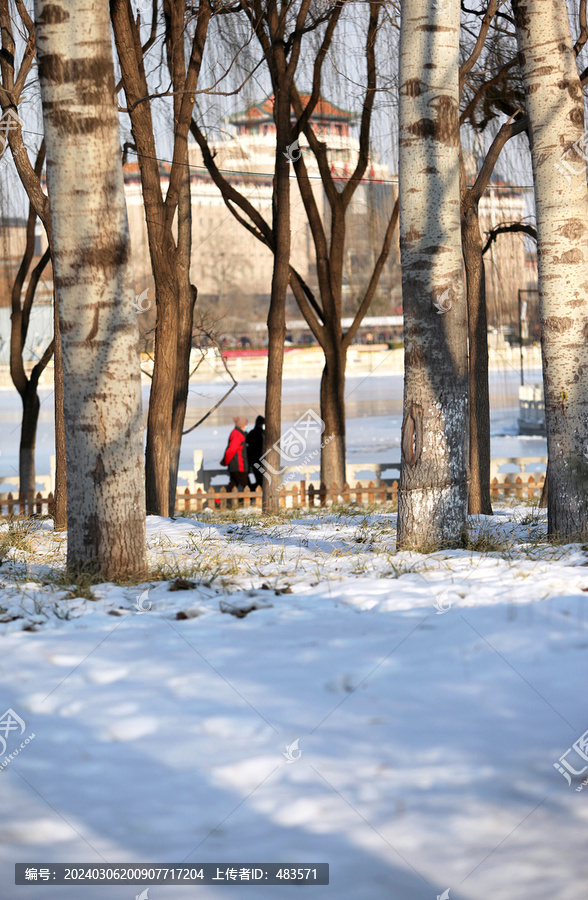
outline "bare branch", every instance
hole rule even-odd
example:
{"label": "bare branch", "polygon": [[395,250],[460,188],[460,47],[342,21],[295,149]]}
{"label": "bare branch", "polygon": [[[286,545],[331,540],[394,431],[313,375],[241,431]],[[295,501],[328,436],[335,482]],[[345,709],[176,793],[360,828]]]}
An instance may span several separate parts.
{"label": "bare branch", "polygon": [[214,183],[221,193],[230,211],[244,224],[243,220],[238,217],[227,201],[230,201],[247,215],[258,231],[251,231],[260,240],[273,250],[274,242],[273,231],[259,211],[238,191],[234,188],[221,172],[217,166],[205,136],[193,119],[190,124],[190,129],[202,152],[204,163]]}
{"label": "bare branch", "polygon": [[237,387],[238,383],[230,369],[215,334],[213,334],[212,329],[206,327],[202,320],[199,326],[201,331],[211,342],[217,350],[222,361],[225,370],[231,379],[233,383],[229,389],[217,403],[202,417],[193,425],[188,429],[182,432],[183,435],[188,434],[205,421],[214,411],[220,407],[234,389]]}
{"label": "bare branch", "polygon": [[470,189],[476,202],[480,199],[489,182],[500,153],[505,144],[513,137],[527,130],[527,116],[512,123],[510,120],[503,124],[495,137],[487,153],[482,166],[474,184]]}
{"label": "bare branch", "polygon": [[359,155],[356,167],[344,188],[341,197],[342,207],[346,209],[363,177],[367,168],[370,148],[369,143],[371,120],[377,85],[377,71],[375,55],[375,48],[379,24],[379,17],[381,6],[380,2],[370,2],[370,12],[366,44],[367,74],[367,82],[360,127],[359,146]]}
{"label": "bare branch", "polygon": [[30,317],[30,313],[38,283],[44,270],[51,258],[50,248],[48,247],[31,273],[22,310],[22,324],[21,328],[22,334],[22,342],[23,348],[26,341]]}
{"label": "bare branch", "polygon": [[29,378],[30,383],[33,387],[37,386],[41,375],[50,361],[54,351],[54,340],[53,338],[45,350],[40,360],[36,363],[31,372],[30,379]]}
{"label": "bare branch", "polygon": [[513,223],[504,223],[493,228],[487,232],[488,238],[482,252],[482,256],[486,253],[492,244],[497,238],[499,234],[508,233],[523,233],[528,235],[537,242],[537,232],[535,227],[527,223],[521,222],[515,222]]}
{"label": "bare branch", "polygon": [[466,77],[472,69],[477,61],[484,46],[489,28],[496,11],[497,5],[497,0],[490,0],[488,8],[480,25],[479,33],[474,47],[469,57],[460,68],[459,79],[459,95],[461,96]]}
{"label": "bare branch", "polygon": [[150,35],[146,43],[141,47],[143,58],[151,48],[155,42],[157,29],[158,0],[153,0],[152,7],[152,19]]}
{"label": "bare branch", "polygon": [[460,125],[463,125],[468,118],[473,112],[480,99],[487,90],[501,81],[508,72],[512,68],[518,64],[518,57],[509,61],[502,66],[500,68],[494,77],[480,86],[464,110],[460,117]]}
{"label": "bare branch", "polygon": [[397,198],[387,228],[381,251],[371,276],[369,284],[359,308],[355,315],[354,319],[343,340],[343,348],[346,350],[355,336],[360,326],[363,319],[369,308],[378,285],[381,273],[388,257],[393,235],[397,225],[399,212],[399,202]]}
{"label": "bare branch", "polygon": [[[324,347],[325,340],[324,333],[324,317],[318,308],[316,301],[310,290],[293,267],[290,267],[290,285],[300,309],[309,327],[319,344]],[[319,313],[322,321],[319,320]],[[317,314],[313,314],[313,309]]]}

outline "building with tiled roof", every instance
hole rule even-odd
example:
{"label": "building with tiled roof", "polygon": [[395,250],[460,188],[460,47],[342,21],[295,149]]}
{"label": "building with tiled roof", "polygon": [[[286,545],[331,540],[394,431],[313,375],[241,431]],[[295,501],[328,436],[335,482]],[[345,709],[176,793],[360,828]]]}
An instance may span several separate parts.
{"label": "building with tiled roof", "polygon": [[[260,103],[250,105],[243,111],[231,115],[227,118],[227,122],[234,127],[237,137],[247,135],[275,134],[275,125],[273,117],[274,96],[271,95]],[[350,125],[357,121],[357,115],[350,111],[341,109],[322,97],[318,101],[313,112],[312,119],[313,124],[321,133],[349,137]],[[306,106],[310,99],[310,94],[300,94],[302,106]]]}
{"label": "building with tiled roof", "polygon": [[[193,253],[192,262],[192,281],[198,287],[199,297],[231,310],[248,305],[262,321],[266,320],[273,269],[273,255],[231,215],[206,169],[198,146],[190,142]],[[229,182],[244,194],[271,224],[273,179],[276,150],[275,126],[273,120],[273,100],[271,96],[227,118],[226,123],[232,134],[214,145],[215,161]],[[376,258],[397,192],[396,179],[374,154],[362,183],[357,190],[348,213],[348,244],[344,295],[351,308],[365,286],[367,272]],[[358,116],[321,98],[311,120],[321,139],[327,141],[332,177],[345,183],[356,166],[359,149],[358,139],[351,133]],[[138,291],[151,284],[147,237],[138,167],[132,164],[125,167],[126,193]],[[316,288],[316,271],[312,238],[292,165],[291,182],[292,263],[311,287]],[[305,138],[301,135],[296,151],[303,153],[319,210],[328,229],[329,212],[317,166]],[[400,303],[399,279],[392,275],[399,254],[396,246],[382,278],[383,314],[396,313]],[[166,189],[167,169],[164,163],[160,167],[164,194]],[[301,95],[303,104],[308,102],[308,95]]]}

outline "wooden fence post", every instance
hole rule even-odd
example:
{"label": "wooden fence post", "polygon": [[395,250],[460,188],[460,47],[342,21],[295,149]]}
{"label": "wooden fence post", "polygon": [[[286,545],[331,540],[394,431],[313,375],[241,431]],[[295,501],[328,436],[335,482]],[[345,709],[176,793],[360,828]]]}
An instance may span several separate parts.
{"label": "wooden fence post", "polygon": [[528,492],[528,497],[529,501],[534,499],[536,485],[533,476],[531,475],[528,480],[529,487]]}

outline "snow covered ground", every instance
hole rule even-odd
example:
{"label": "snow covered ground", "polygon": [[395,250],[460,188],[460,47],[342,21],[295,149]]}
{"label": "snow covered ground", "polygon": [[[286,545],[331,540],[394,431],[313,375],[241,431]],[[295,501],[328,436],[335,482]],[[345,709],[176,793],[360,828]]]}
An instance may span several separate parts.
{"label": "snow covered ground", "polygon": [[[0,771],[0,868],[3,899],[133,900],[143,887],[14,887],[14,862],[155,863],[329,862],[330,887],[304,887],[304,897],[373,900],[489,900],[575,900],[586,895],[588,794],[580,775],[568,783],[553,765],[588,728],[586,682],[588,671],[588,547],[547,545],[543,513],[517,506],[472,521],[471,548],[427,554],[396,553],[394,513],[311,511],[265,522],[243,510],[201,519],[148,519],[152,580],[140,585],[66,585],[63,577],[64,541],[45,522],[22,534],[0,530],[5,559],[0,568],[0,714],[11,707],[25,725],[23,736],[8,733],[6,756],[32,733],[36,736]],[[225,897],[228,887],[149,887],[148,900]],[[238,886],[240,899],[291,896],[288,887]],[[579,771],[582,759],[574,750],[565,759]]]}

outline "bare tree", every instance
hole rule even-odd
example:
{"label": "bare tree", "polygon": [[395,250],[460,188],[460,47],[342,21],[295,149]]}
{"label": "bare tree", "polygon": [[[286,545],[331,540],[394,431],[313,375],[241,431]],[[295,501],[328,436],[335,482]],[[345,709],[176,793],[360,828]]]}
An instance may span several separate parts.
{"label": "bare tree", "polygon": [[[488,376],[487,318],[484,255],[498,234],[512,232],[535,234],[534,228],[524,223],[503,223],[490,232],[484,244],[479,224],[479,204],[493,174],[503,148],[512,138],[527,131],[526,105],[518,62],[513,24],[506,11],[498,12],[495,0],[490,0],[488,7],[479,11],[467,10],[481,21],[477,32],[468,29],[473,43],[460,69],[460,92],[463,109],[460,118],[461,125],[469,125],[476,135],[486,134],[499,118],[505,119],[497,130],[472,183],[467,182],[462,149],[460,162],[462,230],[462,239],[467,288],[469,340],[470,467],[469,513],[491,514],[490,481],[490,414]],[[578,37],[573,51],[578,55],[588,39],[586,20],[586,2],[580,4]]]}
{"label": "bare tree", "polygon": [[[463,143],[460,148],[460,187],[462,242],[466,279],[469,343],[469,423],[470,479],[468,507],[471,514],[492,514],[490,491],[490,406],[489,402],[486,279],[483,255],[483,244],[479,218],[479,205],[492,176],[500,154],[508,140],[525,130],[524,101],[516,64],[514,37],[505,27],[504,14],[497,13],[497,0],[490,0],[488,6],[478,11],[468,8],[469,19],[464,44],[468,45],[460,70],[461,126],[468,125],[475,135],[486,134],[489,125],[505,114],[509,117],[497,131],[472,182],[467,179]],[[480,23],[476,31],[476,19]]]}
{"label": "bare tree", "polygon": [[585,538],[588,533],[588,463],[586,453],[588,444],[588,271],[584,244],[588,233],[588,188],[586,183],[584,102],[581,83],[577,71],[566,6],[563,1],[546,4],[531,0],[525,3],[512,0],[527,104],[537,216],[539,287],[545,405],[548,452],[548,522],[550,535],[571,539]]}
{"label": "bare tree", "polygon": [[[130,119],[133,140],[139,163],[156,300],[157,317],[153,375],[148,416],[146,454],[146,503],[148,512],[165,516],[174,512],[181,439],[187,399],[193,315],[196,291],[190,282],[191,222],[190,178],[188,164],[188,135],[208,28],[213,10],[208,0],[187,6],[182,2],[153,0],[151,29],[147,41],[142,44],[140,15],[134,16],[132,0],[110,0],[111,17],[126,103],[125,111]],[[163,14],[165,53],[171,81],[170,88],[163,94],[173,96],[173,151],[167,194],[163,195],[152,113],[152,98],[146,72],[146,56],[156,42],[160,14]],[[185,42],[189,33],[191,45],[187,56]]]}
{"label": "bare tree", "polygon": [[352,200],[365,175],[370,159],[370,130],[377,87],[376,43],[380,25],[381,3],[370,2],[366,11],[367,18],[365,30],[366,83],[361,113],[358,156],[353,172],[343,185],[337,182],[332,173],[327,144],[317,132],[311,118],[313,109],[320,97],[322,68],[342,4],[336,3],[324,40],[315,57],[312,92],[305,108],[297,91],[294,95],[294,107],[311,150],[317,162],[330,213],[330,230],[328,235],[319,212],[303,154],[294,163],[298,183],[312,235],[315,252],[320,298],[320,305],[294,271],[291,280],[292,289],[303,315],[325,354],[325,363],[321,380],[321,416],[330,439],[321,451],[321,481],[329,485],[336,484],[341,488],[345,482],[346,444],[345,395],[346,354],[374,297],[389,251],[398,216],[398,204],[394,205],[381,248],[350,328],[343,334],[341,325],[343,276],[347,235],[347,214]]}
{"label": "bare tree", "polygon": [[[41,172],[33,166],[23,139],[22,121],[18,115],[19,104],[27,87],[36,54],[36,41],[34,24],[23,0],[15,0],[19,26],[26,38],[26,44],[18,69],[14,68],[17,54],[9,0],[0,0],[0,28],[2,47],[0,58],[0,102],[4,114],[12,115],[12,126],[8,131],[8,140],[17,173],[25,190],[31,206],[42,223],[47,236],[50,252],[52,247],[52,233],[49,200],[41,185]],[[54,301],[54,360],[56,468],[54,515],[54,526],[57,531],[65,528],[67,504],[65,442],[65,430],[63,410],[63,379],[61,345],[57,305]]]}
{"label": "bare tree", "polygon": [[[341,324],[345,251],[348,239],[347,216],[354,194],[364,178],[370,158],[370,129],[377,87],[376,40],[380,24],[381,4],[374,2],[369,4],[365,28],[366,82],[361,115],[358,157],[351,175],[346,179],[332,173],[328,144],[315,125],[313,114],[321,101],[322,71],[345,3],[339,0],[324,10],[322,20],[315,21],[313,27],[325,26],[313,58],[311,94],[303,96],[295,87],[292,92],[292,126],[289,143],[303,133],[317,163],[330,214],[330,227],[323,221],[312,185],[313,178],[300,152],[293,159],[297,181],[312,235],[318,280],[318,298],[293,266],[289,266],[289,283],[302,313],[325,354],[325,362],[321,382],[321,416],[330,439],[321,451],[321,481],[341,487],[345,481],[345,382],[346,354],[375,295],[389,252],[398,216],[398,204],[394,205],[383,239],[350,327],[344,335]],[[251,201],[234,187],[217,166],[213,150],[200,126],[193,121],[192,130],[202,152],[204,162],[227,206],[239,221],[277,256],[282,254],[277,247],[274,230]],[[278,149],[286,145],[278,141]]]}
{"label": "bare tree", "polygon": [[[40,405],[38,390],[39,380],[53,354],[54,342],[53,338],[27,377],[24,361],[24,350],[27,337],[32,306],[39,281],[50,258],[48,247],[31,271],[35,247],[35,228],[37,217],[32,205],[30,205],[26,233],[26,244],[21,263],[13,284],[11,301],[12,309],[11,319],[10,370],[13,383],[21,398],[23,408],[19,452],[19,494],[26,497],[28,493],[36,491],[35,452],[37,428]],[[44,143],[37,157],[35,168],[36,173],[40,174],[44,159]],[[23,302],[23,292],[27,275],[29,278]]]}
{"label": "bare tree", "polygon": [[404,316],[405,364],[404,409],[401,442],[402,458],[398,513],[398,547],[436,546],[459,539],[466,525],[468,484],[468,420],[467,311],[462,266],[459,190],[459,2],[451,0],[441,9],[425,0],[405,0],[402,6],[400,64],[400,146],[399,169],[400,239]]}
{"label": "bare tree", "polygon": [[[299,61],[303,34],[316,24],[310,16],[311,0],[302,0],[296,4],[283,0],[268,0],[267,6],[260,0],[241,0],[241,5],[259,41],[270,76],[274,95],[273,113],[276,131],[276,150],[273,195],[273,238],[274,260],[268,320],[268,363],[265,408],[265,427],[268,468],[278,470],[281,464],[278,442],[281,434],[281,400],[284,344],[286,331],[286,298],[290,277],[290,170],[286,150],[299,135],[299,123],[292,127],[290,114],[296,72]],[[281,486],[275,478],[263,480],[263,507],[266,512],[278,512]]]}
{"label": "bare tree", "polygon": [[74,569],[86,567],[109,579],[142,574],[145,569],[145,521],[140,370],[129,235],[124,194],[108,8],[91,0],[35,0],[35,14],[39,71],[47,153],[47,170],[53,234],[53,265],[63,343],[64,389],[68,491],[68,566]]}
{"label": "bare tree", "polygon": [[[270,226],[252,203],[233,187],[221,173],[214,160],[214,155],[199,124],[194,119],[190,128],[201,149],[204,161],[227,206],[240,222],[273,251],[274,257],[270,304],[268,315],[268,366],[265,409],[266,457],[268,472],[280,469],[281,398],[284,342],[286,331],[286,296],[292,273],[290,262],[291,229],[290,214],[290,161],[286,151],[298,138],[307,116],[312,113],[316,100],[311,104],[304,119],[292,121],[291,111],[295,89],[295,76],[300,58],[303,36],[329,23],[334,10],[331,5],[313,10],[310,0],[295,2],[272,0],[265,6],[258,0],[241,0],[240,7],[261,47],[273,89],[273,113],[276,137],[276,149],[272,204],[273,220]],[[263,506],[265,511],[276,511],[279,507],[280,483],[274,478],[266,478],[263,487]]]}

